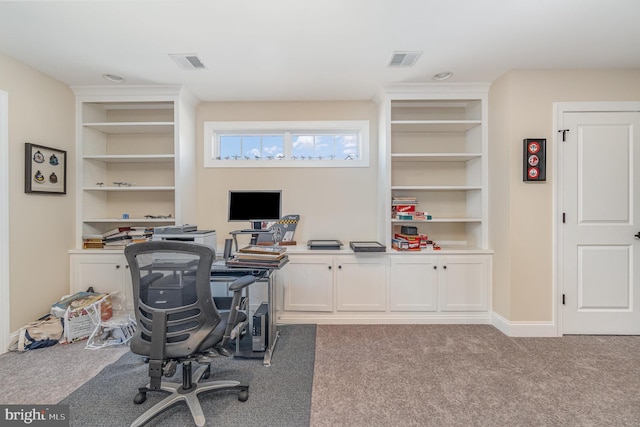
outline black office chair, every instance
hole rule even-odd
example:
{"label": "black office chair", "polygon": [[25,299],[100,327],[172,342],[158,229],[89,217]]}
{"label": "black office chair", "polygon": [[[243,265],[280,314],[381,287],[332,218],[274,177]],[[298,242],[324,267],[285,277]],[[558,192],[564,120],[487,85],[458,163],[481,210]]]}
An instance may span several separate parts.
{"label": "black office chair", "polygon": [[[148,360],[150,382],[146,387],[140,388],[133,401],[138,404],[145,402],[147,391],[164,391],[172,393],[148,410],[133,422],[131,426],[140,426],[170,407],[184,400],[189,408],[197,426],[204,426],[205,420],[198,398],[198,394],[214,390],[237,390],[239,401],[248,400],[248,385],[233,380],[199,382],[209,377],[211,359],[219,354],[228,355],[226,347],[233,334],[239,334],[238,325],[246,320],[246,315],[239,309],[242,298],[242,289],[255,282],[254,276],[243,276],[232,282],[229,288],[233,293],[231,307],[228,312],[219,312],[211,293],[210,276],[214,253],[207,245],[170,241],[152,241],[126,246],[125,253],[132,275],[135,313],[137,325],[135,334],[130,343],[131,352],[144,356]],[[182,364],[182,383],[162,382],[162,377],[174,376],[178,364]],[[203,365],[192,375],[192,361]]]}

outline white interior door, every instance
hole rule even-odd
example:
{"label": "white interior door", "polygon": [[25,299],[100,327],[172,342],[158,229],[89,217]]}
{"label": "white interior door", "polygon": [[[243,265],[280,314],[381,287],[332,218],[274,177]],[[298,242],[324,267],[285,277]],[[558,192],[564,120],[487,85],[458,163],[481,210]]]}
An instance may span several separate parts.
{"label": "white interior door", "polygon": [[562,245],[561,282],[564,303],[562,307],[562,330],[564,334],[640,334],[640,240],[634,236],[640,232],[640,176],[637,169],[640,164],[640,112],[564,112],[562,127],[567,130],[566,141],[559,141],[561,154],[562,209],[564,216],[561,232]]}

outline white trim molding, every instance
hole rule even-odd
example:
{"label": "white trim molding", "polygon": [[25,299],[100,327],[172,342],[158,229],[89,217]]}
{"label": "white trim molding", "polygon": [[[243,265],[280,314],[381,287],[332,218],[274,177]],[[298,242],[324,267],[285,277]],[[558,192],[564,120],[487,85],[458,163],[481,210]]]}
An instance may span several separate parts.
{"label": "white trim molding", "polygon": [[10,332],[10,280],[9,269],[10,265],[9,248],[9,160],[8,121],[8,93],[4,91],[0,90],[0,354],[5,353],[9,342]]}
{"label": "white trim molding", "polygon": [[468,313],[453,315],[441,315],[424,313],[420,314],[402,314],[396,313],[392,315],[368,314],[341,314],[337,315],[328,313],[324,315],[317,313],[278,313],[277,324],[438,324],[442,325],[457,324],[481,324],[493,326],[508,337],[559,337],[556,323],[552,321],[510,321],[495,312],[474,314]]}
{"label": "white trim molding", "polygon": [[551,321],[510,321],[493,311],[491,323],[494,327],[509,337],[555,337],[559,336],[558,332],[558,328],[555,322]]}
{"label": "white trim molding", "polygon": [[417,314],[383,313],[385,312],[369,313],[299,313],[286,312],[288,313],[278,313],[277,318],[278,324],[380,324],[436,324],[440,325],[459,324],[476,324],[491,325],[491,315],[485,312],[475,314],[471,313],[449,314],[431,314],[427,313]]}

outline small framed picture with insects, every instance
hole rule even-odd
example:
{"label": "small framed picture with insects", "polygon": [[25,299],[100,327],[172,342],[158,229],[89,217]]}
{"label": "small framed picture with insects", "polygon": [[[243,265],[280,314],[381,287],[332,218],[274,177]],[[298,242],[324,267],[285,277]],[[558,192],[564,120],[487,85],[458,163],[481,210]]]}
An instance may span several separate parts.
{"label": "small framed picture with insects", "polygon": [[67,160],[66,151],[54,148],[29,143],[25,143],[25,193],[37,193],[66,194],[67,176],[66,172],[67,166]]}

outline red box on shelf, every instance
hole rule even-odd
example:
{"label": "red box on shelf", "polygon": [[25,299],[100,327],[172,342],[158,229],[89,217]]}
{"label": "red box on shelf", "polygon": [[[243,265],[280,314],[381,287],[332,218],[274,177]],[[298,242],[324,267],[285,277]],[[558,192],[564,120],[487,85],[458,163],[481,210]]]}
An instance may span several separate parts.
{"label": "red box on shelf", "polygon": [[416,205],[395,205],[394,207],[398,213],[409,212],[415,212],[416,210]]}
{"label": "red box on shelf", "polygon": [[403,249],[408,250],[420,250],[421,245],[419,244],[421,243],[419,235],[408,235],[399,233],[395,233],[394,238],[399,241],[404,242]]}

